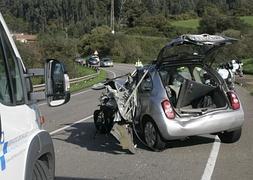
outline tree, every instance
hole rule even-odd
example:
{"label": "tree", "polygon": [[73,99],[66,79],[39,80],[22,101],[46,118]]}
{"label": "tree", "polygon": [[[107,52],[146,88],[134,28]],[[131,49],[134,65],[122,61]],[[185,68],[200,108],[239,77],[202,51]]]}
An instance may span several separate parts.
{"label": "tree", "polygon": [[85,55],[85,56],[90,55],[96,50],[98,51],[100,56],[106,56],[110,54],[111,52],[111,48],[113,44],[113,36],[110,31],[110,28],[107,26],[100,26],[102,27],[98,27],[92,30],[90,34],[88,34],[84,35],[82,39],[80,44],[78,46],[78,50],[80,54]]}
{"label": "tree", "polygon": [[208,7],[205,11],[205,12],[201,20],[200,19],[199,32],[202,33],[207,33],[211,34],[220,33],[228,29],[243,30],[246,28],[247,28],[247,26],[242,20],[235,16],[228,16],[221,14],[217,8],[213,7]]}

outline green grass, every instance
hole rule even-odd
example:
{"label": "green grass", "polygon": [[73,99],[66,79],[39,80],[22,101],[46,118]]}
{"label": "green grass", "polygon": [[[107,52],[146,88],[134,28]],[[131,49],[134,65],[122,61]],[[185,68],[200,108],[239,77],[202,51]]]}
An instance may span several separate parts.
{"label": "green grass", "polygon": [[80,77],[92,74],[96,72],[94,69],[86,67],[87,66],[82,66],[78,64],[75,64],[74,69],[75,67],[75,70],[71,78]]}
{"label": "green grass", "polygon": [[252,26],[253,26],[253,16],[243,16],[239,18],[241,19],[246,23]]}
{"label": "green grass", "polygon": [[[174,21],[173,20],[172,25],[176,27],[187,28],[195,29],[196,30],[198,28],[200,19],[190,19],[188,20],[182,20]],[[240,19],[241,19],[246,23],[252,26],[253,26],[253,16],[241,16]]]}
{"label": "green grass", "polygon": [[95,84],[101,82],[105,80],[107,75],[105,71],[104,70],[100,70],[100,72],[98,76],[92,79],[83,81],[75,84],[71,84],[70,90],[71,92],[75,92],[80,91],[86,88],[90,87]]}
{"label": "green grass", "polygon": [[[73,78],[80,77],[88,75],[93,74],[96,72],[94,69],[79,65],[80,64],[75,64],[75,67],[74,65],[75,70],[73,74],[69,74],[71,79]],[[44,82],[44,77],[32,77],[31,80],[32,80],[32,84],[34,85],[43,84]]]}
{"label": "green grass", "polygon": [[178,27],[185,28],[189,28],[197,30],[195,29],[197,29],[199,25],[199,21],[201,20],[198,19],[191,19],[187,20],[181,20],[172,22],[172,25]]}
{"label": "green grass", "polygon": [[246,74],[253,74],[253,58],[251,58],[243,60],[243,72]]}

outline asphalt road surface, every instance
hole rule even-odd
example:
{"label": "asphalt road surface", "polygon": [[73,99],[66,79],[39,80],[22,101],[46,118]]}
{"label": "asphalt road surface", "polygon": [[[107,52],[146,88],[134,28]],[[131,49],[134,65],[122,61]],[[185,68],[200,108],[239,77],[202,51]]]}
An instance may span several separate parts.
{"label": "asphalt road surface", "polygon": [[[56,158],[56,180],[62,180],[109,179],[165,179],[186,180],[190,179],[197,180],[215,179],[222,180],[227,179],[244,180],[253,179],[253,136],[251,133],[253,130],[253,97],[245,90],[239,86],[238,91],[245,113],[245,123],[243,127],[242,137],[239,142],[232,144],[221,144],[218,139],[211,135],[191,137],[183,141],[178,141],[169,143],[167,148],[162,152],[153,152],[147,149],[136,140],[137,146],[137,153],[133,155],[121,149],[117,141],[110,135],[106,136],[102,135],[95,135],[95,128],[93,124],[93,112],[97,107],[98,101],[101,91],[96,91],[89,89],[83,91],[72,95],[71,100],[68,104],[57,108],[50,108],[43,104],[39,106],[46,119],[45,129],[50,132],[54,143]],[[135,66],[129,65],[116,64],[113,68],[106,68],[110,77],[121,75],[132,71]]]}

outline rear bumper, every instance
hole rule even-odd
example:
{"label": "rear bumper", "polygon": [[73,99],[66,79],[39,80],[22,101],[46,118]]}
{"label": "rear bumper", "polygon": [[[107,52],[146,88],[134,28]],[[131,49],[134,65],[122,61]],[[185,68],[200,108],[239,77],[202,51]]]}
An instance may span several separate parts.
{"label": "rear bumper", "polygon": [[215,133],[223,131],[229,131],[235,129],[236,129],[242,126],[244,121],[244,113],[242,108],[236,111],[232,110],[223,110],[210,113],[200,116],[196,117],[192,117],[182,118],[177,117],[173,120],[167,119],[163,112],[158,116],[154,117],[155,120],[158,127],[163,138],[167,140],[177,139],[183,137],[198,135],[205,134]]}
{"label": "rear bumper", "polygon": [[113,67],[113,64],[100,64],[101,67]]}

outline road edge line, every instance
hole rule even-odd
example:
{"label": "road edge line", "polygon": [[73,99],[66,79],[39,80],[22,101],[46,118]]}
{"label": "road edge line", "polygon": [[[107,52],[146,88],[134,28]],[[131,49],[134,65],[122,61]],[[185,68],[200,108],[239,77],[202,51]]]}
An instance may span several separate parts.
{"label": "road edge line", "polygon": [[202,176],[201,180],[211,180],[211,179],[215,166],[219,151],[221,143],[220,144],[220,140],[216,134],[215,139],[215,140],[213,144],[212,149],[209,156],[204,172]]}
{"label": "road edge line", "polygon": [[76,124],[80,123],[89,119],[93,117],[93,115],[91,115],[87,117],[75,122],[71,124],[58,129],[51,132],[50,131],[50,135],[53,135],[61,131],[71,127]]}
{"label": "road edge line", "polygon": [[112,71],[107,69],[102,69],[109,72],[113,74],[113,78],[117,77],[116,73]]}

